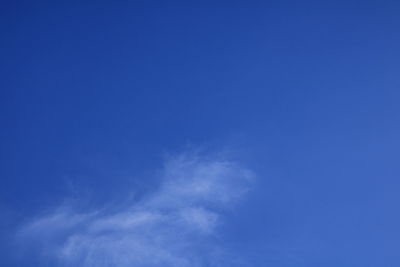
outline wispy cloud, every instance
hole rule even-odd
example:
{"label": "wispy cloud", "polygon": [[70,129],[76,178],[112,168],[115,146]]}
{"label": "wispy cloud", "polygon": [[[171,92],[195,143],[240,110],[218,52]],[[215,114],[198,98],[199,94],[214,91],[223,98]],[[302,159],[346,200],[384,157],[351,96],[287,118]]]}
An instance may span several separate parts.
{"label": "wispy cloud", "polygon": [[160,184],[158,188],[141,199],[121,208],[106,212],[100,208],[91,212],[79,212],[77,206],[65,205],[42,217],[35,219],[20,230],[18,238],[26,243],[32,242],[41,252],[43,256],[54,261],[57,266],[107,267],[109,266],[130,267],[134,266],[147,267],[164,266],[185,267],[222,266],[231,261],[218,240],[218,227],[224,210],[229,209],[241,198],[248,188],[251,172],[232,162],[218,158],[205,158],[195,154],[185,153],[166,160],[164,167],[160,173]]}

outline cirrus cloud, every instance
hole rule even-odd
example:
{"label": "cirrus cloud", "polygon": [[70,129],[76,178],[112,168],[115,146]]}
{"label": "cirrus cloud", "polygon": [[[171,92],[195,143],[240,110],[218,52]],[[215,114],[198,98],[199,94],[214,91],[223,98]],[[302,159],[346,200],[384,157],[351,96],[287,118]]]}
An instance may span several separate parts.
{"label": "cirrus cloud", "polygon": [[205,158],[193,153],[184,153],[167,159],[160,173],[160,184],[157,189],[129,205],[107,212],[100,208],[87,212],[80,212],[78,208],[71,205],[64,205],[44,216],[35,219],[21,228],[17,237],[24,242],[33,244],[38,247],[42,257],[52,261],[57,266],[107,267],[112,266],[127,267],[138,266],[143,267],[170,266],[181,267],[226,266],[232,266],[234,261],[218,243],[218,229],[225,210],[231,208],[248,190],[252,175],[250,171],[233,162],[218,158]]}

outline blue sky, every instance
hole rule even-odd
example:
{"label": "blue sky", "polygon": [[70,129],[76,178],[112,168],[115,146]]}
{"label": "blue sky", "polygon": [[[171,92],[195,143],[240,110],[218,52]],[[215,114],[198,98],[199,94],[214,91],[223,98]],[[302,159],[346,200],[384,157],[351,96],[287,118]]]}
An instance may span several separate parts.
{"label": "blue sky", "polygon": [[207,2],[89,1],[50,2],[40,1],[5,1],[0,12],[1,45],[0,114],[0,238],[0,266],[78,266],[89,267],[128,266],[153,267],[164,266],[337,267],[400,266],[400,218],[399,211],[400,91],[400,4],[395,1],[214,1]]}

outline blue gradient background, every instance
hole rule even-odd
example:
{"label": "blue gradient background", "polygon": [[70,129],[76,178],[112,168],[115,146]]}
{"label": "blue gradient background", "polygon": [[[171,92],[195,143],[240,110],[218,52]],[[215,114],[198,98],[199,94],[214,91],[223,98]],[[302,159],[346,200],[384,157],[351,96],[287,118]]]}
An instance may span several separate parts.
{"label": "blue gradient background", "polygon": [[231,147],[239,161],[257,173],[257,186],[224,228],[225,247],[238,252],[254,266],[293,267],[355,267],[385,267],[400,266],[399,160],[400,152],[400,4],[396,1],[212,1],[208,2],[96,1],[43,2],[39,1],[3,1],[0,13],[1,40],[0,119],[0,237],[0,266],[42,266],[28,255],[22,256],[13,247],[13,233],[28,219],[59,203],[73,192],[87,197],[89,206],[98,206],[127,193],[133,186],[137,192],[148,192],[156,182],[148,173],[160,166],[162,155],[193,145],[213,150]]}

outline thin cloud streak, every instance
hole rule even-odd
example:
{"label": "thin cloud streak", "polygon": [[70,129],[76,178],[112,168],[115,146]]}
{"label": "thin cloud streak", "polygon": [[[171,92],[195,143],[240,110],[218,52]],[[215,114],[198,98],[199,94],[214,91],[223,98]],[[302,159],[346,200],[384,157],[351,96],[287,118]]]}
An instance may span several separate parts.
{"label": "thin cloud streak", "polygon": [[185,153],[168,159],[160,175],[160,185],[158,189],[123,209],[105,213],[101,209],[88,213],[78,212],[76,208],[66,205],[25,225],[18,233],[18,239],[25,243],[30,243],[38,247],[43,257],[53,261],[56,266],[106,267],[111,266],[130,267],[134,266],[149,267],[163,266],[186,267],[220,266],[233,265],[235,260],[225,251],[218,239],[218,230],[224,210],[232,208],[246,193],[253,175],[250,171],[232,162],[218,158],[206,159],[196,154]]}

